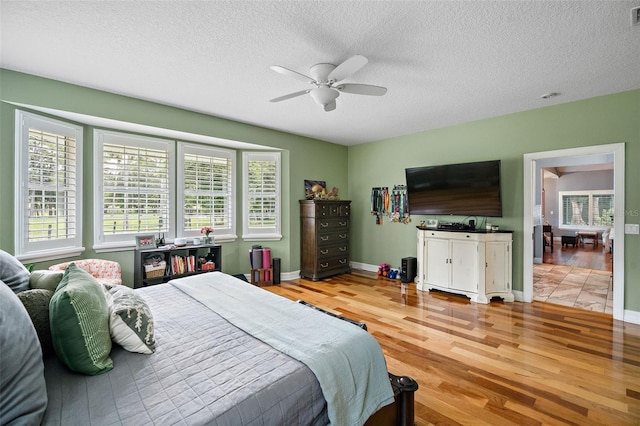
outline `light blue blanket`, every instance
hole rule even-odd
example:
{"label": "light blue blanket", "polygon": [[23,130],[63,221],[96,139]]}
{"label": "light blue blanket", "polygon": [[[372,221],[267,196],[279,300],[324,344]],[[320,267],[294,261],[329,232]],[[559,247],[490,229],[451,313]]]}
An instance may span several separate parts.
{"label": "light blue blanket", "polygon": [[361,425],[378,409],[393,402],[393,392],[389,381],[384,357],[377,341],[367,332],[353,325],[261,289],[231,276],[218,272],[214,272],[170,281],[172,285],[199,301],[222,316],[237,327],[307,365],[317,378],[327,402],[329,419],[333,425]]}

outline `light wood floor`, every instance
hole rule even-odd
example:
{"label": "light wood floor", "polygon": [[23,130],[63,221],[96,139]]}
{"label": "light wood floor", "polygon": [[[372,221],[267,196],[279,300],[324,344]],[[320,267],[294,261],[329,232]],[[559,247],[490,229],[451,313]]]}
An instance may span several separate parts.
{"label": "light wood floor", "polygon": [[403,284],[361,270],[317,282],[299,279],[264,288],[293,300],[301,299],[335,313],[366,322],[369,332],[380,342],[390,372],[413,377],[420,384],[415,396],[416,425],[598,425],[640,425],[640,326],[614,321],[611,316],[547,303],[493,302],[488,305],[469,303],[467,298],[442,293],[417,291],[415,284]]}

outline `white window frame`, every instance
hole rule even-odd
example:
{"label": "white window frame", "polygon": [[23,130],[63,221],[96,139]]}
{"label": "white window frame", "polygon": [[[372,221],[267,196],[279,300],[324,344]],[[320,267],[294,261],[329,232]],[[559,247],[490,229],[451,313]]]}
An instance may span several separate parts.
{"label": "white window frame", "polygon": [[[23,111],[17,109],[15,119],[15,158],[16,162],[15,183],[15,256],[22,261],[44,261],[79,255],[85,250],[82,244],[83,227],[82,222],[82,167],[83,127]],[[75,138],[76,144],[75,187],[74,187],[76,207],[74,217],[76,232],[74,237],[61,239],[42,241],[29,241],[28,217],[29,187],[29,129],[34,129],[63,136]]]}
{"label": "white window frame", "polygon": [[184,186],[185,186],[184,175],[185,177],[184,169],[185,165],[184,158],[186,154],[223,158],[229,160],[231,166],[230,175],[228,215],[229,227],[221,227],[214,224],[210,224],[214,229],[214,237],[216,242],[227,242],[236,240],[236,207],[237,203],[236,194],[236,151],[232,150],[227,150],[215,147],[194,144],[183,142],[178,142],[177,181],[178,194],[177,195],[177,232],[179,237],[203,237],[198,230],[184,230],[184,224],[185,212],[183,208],[186,204]]}
{"label": "white window frame", "polygon": [[[246,241],[255,241],[278,240],[282,239],[281,227],[282,217],[282,201],[281,152],[242,152],[243,188],[243,233],[242,238]],[[249,198],[248,177],[249,169],[248,164],[253,161],[272,161],[276,163],[276,225],[272,228],[253,228],[249,226]]]}
{"label": "white window frame", "polygon": [[103,231],[104,212],[103,183],[103,148],[105,143],[110,143],[137,147],[166,150],[169,158],[169,168],[168,173],[169,177],[168,200],[169,207],[168,228],[164,235],[166,239],[172,239],[175,235],[175,141],[119,132],[100,129],[95,129],[94,134],[94,248],[97,252],[112,251],[135,247],[135,236],[140,235],[150,235],[154,232],[145,233],[145,232],[126,234],[107,235]]}
{"label": "white window frame", "polygon": [[[614,195],[614,190],[581,190],[577,191],[558,191],[558,204],[559,218],[558,222],[559,228],[564,229],[599,230],[605,230],[611,226],[607,226],[593,225],[593,197],[596,195]],[[563,197],[568,196],[575,196],[573,195],[584,196],[588,196],[588,210],[589,216],[587,225],[571,225],[563,224],[564,212],[564,208]]]}

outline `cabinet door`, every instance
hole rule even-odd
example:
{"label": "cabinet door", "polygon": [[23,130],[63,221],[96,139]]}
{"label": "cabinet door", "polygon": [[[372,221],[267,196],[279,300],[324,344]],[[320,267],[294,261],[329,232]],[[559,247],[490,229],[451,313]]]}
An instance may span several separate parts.
{"label": "cabinet door", "polygon": [[461,241],[451,240],[451,281],[450,288],[465,291],[478,293],[478,243],[474,241]]}
{"label": "cabinet door", "polygon": [[486,272],[486,293],[511,291],[511,273],[508,260],[510,255],[509,250],[509,243],[503,242],[490,242],[486,244],[486,261],[487,265]]}
{"label": "cabinet door", "polygon": [[426,283],[445,287],[449,287],[450,270],[449,257],[449,240],[433,238],[426,238],[425,243],[424,264],[426,265],[425,278]]}

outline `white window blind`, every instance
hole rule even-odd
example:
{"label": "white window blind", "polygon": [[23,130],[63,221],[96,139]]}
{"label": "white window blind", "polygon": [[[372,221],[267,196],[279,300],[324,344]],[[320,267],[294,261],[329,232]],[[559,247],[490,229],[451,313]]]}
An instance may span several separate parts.
{"label": "white window blind", "polygon": [[613,191],[609,190],[597,190],[595,191],[563,191],[559,192],[559,200],[561,212],[561,227],[589,228],[587,227],[602,228],[613,225],[614,207],[614,198]]}
{"label": "white window blind", "polygon": [[64,239],[75,238],[78,231],[76,226],[75,215],[78,208],[76,197],[76,185],[77,181],[76,170],[76,142],[75,138],[33,129],[29,129],[29,159],[28,182],[29,191],[28,202],[28,238],[30,242],[57,239]]}
{"label": "white window blind", "polygon": [[101,243],[111,243],[119,241],[134,242],[134,235],[158,235],[162,233],[170,235],[172,231],[172,197],[171,193],[172,183],[173,142],[169,141],[113,132],[96,131],[96,163],[100,172],[96,179],[99,186],[97,194],[102,194],[96,207],[97,214],[96,218],[97,241]]}
{"label": "white window blind", "polygon": [[[34,256],[41,258],[55,258],[61,255],[77,254],[82,251],[81,204],[81,161],[82,131],[80,127],[52,119],[18,111],[16,118],[16,155],[17,171],[16,193],[18,200],[16,204],[16,254],[24,259]],[[58,253],[46,253],[53,250]]]}
{"label": "white window blind", "polygon": [[244,191],[243,204],[244,221],[243,228],[243,238],[247,239],[256,238],[281,238],[280,225],[280,153],[260,153],[244,152],[243,157],[243,187]]}
{"label": "white window blind", "polygon": [[234,213],[234,168],[235,152],[184,143],[179,143],[179,171],[178,175],[179,185],[179,213],[181,228],[178,232],[183,236],[195,236],[199,234],[202,227],[210,226],[215,229],[214,234],[217,239],[235,238]]}

